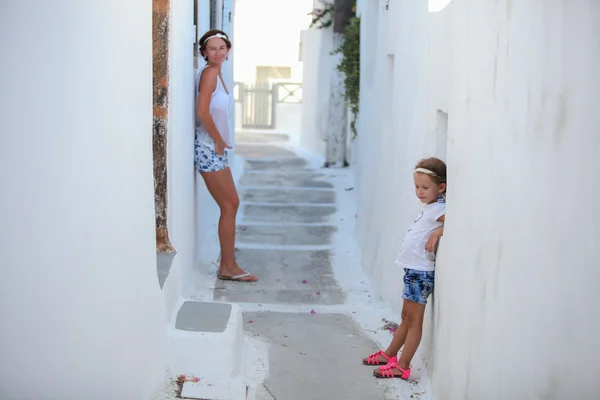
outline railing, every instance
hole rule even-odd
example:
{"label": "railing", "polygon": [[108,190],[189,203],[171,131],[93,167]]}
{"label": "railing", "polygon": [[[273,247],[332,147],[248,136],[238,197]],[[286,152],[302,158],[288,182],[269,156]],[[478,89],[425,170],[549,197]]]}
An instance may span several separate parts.
{"label": "railing", "polygon": [[286,83],[282,82],[275,84],[277,94],[276,99],[277,103],[302,103],[302,83]]}
{"label": "railing", "polygon": [[272,84],[263,84],[259,85],[236,82],[233,88],[234,101],[241,103],[241,122],[243,128],[271,129],[275,128],[276,104],[298,104],[302,102],[302,87],[301,83],[283,82],[276,82]]}

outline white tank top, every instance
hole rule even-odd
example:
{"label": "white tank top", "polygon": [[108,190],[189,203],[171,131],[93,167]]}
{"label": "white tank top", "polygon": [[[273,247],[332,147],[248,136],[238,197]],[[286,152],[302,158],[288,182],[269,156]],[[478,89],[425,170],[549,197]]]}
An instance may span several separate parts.
{"label": "white tank top", "polygon": [[[233,130],[231,124],[230,118],[233,101],[232,95],[227,93],[219,76],[217,76],[217,83],[215,91],[212,93],[210,102],[209,111],[218,131],[226,144],[233,148]],[[214,150],[214,141],[210,135],[202,125],[196,116],[196,134],[198,142]],[[199,73],[196,82],[196,88],[198,87],[200,78],[203,71],[207,66],[204,66]],[[196,105],[198,100],[199,91],[196,89]]]}

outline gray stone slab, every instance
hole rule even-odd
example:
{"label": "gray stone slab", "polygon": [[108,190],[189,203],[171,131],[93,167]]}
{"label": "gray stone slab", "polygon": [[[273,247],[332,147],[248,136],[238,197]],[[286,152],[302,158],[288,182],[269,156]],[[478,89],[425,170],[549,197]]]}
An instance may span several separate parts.
{"label": "gray stone slab", "polygon": [[253,333],[270,341],[269,362],[270,371],[264,383],[265,389],[274,399],[323,400],[347,400],[384,399],[385,390],[372,375],[373,367],[363,366],[361,362],[362,358],[378,349],[377,345],[365,336],[348,316],[337,314],[297,314],[262,312],[244,314],[245,330]]}
{"label": "gray stone slab", "polygon": [[332,234],[337,230],[334,226],[305,226],[263,225],[239,225],[237,228],[237,243],[248,244],[288,245],[327,245],[331,243]]}
{"label": "gray stone slab", "polygon": [[345,300],[345,295],[334,279],[331,264],[329,251],[299,251],[248,249],[241,249],[236,254],[239,265],[244,269],[250,271],[260,279],[254,284],[242,284],[219,280],[215,282],[214,299],[218,301],[275,304],[281,303],[290,304],[319,304],[323,305],[338,304],[343,304]]}
{"label": "gray stone slab", "polygon": [[170,253],[157,252],[157,274],[160,288],[162,289],[167,278],[169,274],[172,264],[172,262],[177,253],[176,252]]}
{"label": "gray stone slab", "polygon": [[258,173],[248,172],[240,179],[240,184],[244,186],[258,186],[291,187],[322,188],[334,188],[331,183],[319,179],[325,177],[321,174],[312,172],[299,172],[277,173],[268,174],[264,173]]}
{"label": "gray stone slab", "polygon": [[279,146],[266,144],[262,145],[244,144],[236,145],[236,153],[244,157],[254,158],[267,157],[295,157],[295,153],[291,151]]}
{"label": "gray stone slab", "polygon": [[250,188],[248,189],[240,188],[240,196],[243,201],[263,202],[286,203],[308,203],[331,204],[335,204],[335,192],[331,191],[304,189],[295,190],[277,189],[258,189]]}
{"label": "gray stone slab", "polygon": [[332,206],[280,205],[266,205],[246,204],[244,207],[244,222],[259,222],[282,223],[326,223],[331,215],[336,212],[336,207]]}
{"label": "gray stone slab", "polygon": [[289,141],[289,136],[285,134],[280,134],[272,133],[274,134],[264,133],[257,133],[245,132],[243,133],[236,133],[235,138],[236,142],[241,143],[264,143],[285,142]]}
{"label": "gray stone slab", "polygon": [[292,157],[275,160],[246,160],[246,165],[248,170],[268,171],[273,170],[286,170],[290,169],[295,170],[306,170],[308,165],[305,159],[300,158]]}
{"label": "gray stone slab", "polygon": [[216,303],[189,301],[185,301],[178,312],[175,327],[179,330],[202,332],[224,332],[230,317],[232,308],[231,304]]}

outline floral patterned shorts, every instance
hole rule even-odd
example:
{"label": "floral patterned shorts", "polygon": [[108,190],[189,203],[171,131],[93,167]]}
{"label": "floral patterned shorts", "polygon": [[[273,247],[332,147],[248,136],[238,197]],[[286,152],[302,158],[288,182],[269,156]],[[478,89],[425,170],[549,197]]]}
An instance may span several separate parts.
{"label": "floral patterned shorts", "polygon": [[434,286],[434,279],[435,271],[423,271],[404,268],[405,273],[403,281],[404,281],[403,298],[421,304],[426,304],[428,296],[433,292]]}
{"label": "floral patterned shorts", "polygon": [[195,146],[195,155],[194,159],[195,167],[199,172],[214,172],[222,170],[229,167],[227,151],[223,155],[219,155],[212,149],[206,145],[199,142],[196,137]]}

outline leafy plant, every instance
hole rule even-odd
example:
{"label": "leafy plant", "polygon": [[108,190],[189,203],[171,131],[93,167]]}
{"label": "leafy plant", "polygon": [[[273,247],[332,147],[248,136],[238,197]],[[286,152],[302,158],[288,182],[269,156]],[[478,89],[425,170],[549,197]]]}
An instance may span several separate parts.
{"label": "leafy plant", "polygon": [[353,132],[353,138],[357,137],[356,120],[359,110],[360,63],[360,17],[351,17],[343,35],[343,40],[339,48],[335,49],[331,54],[341,54],[342,58],[340,63],[336,69],[344,73],[345,77],[344,83],[345,89],[344,97],[347,104],[351,109],[353,116],[351,123],[351,128]]}

